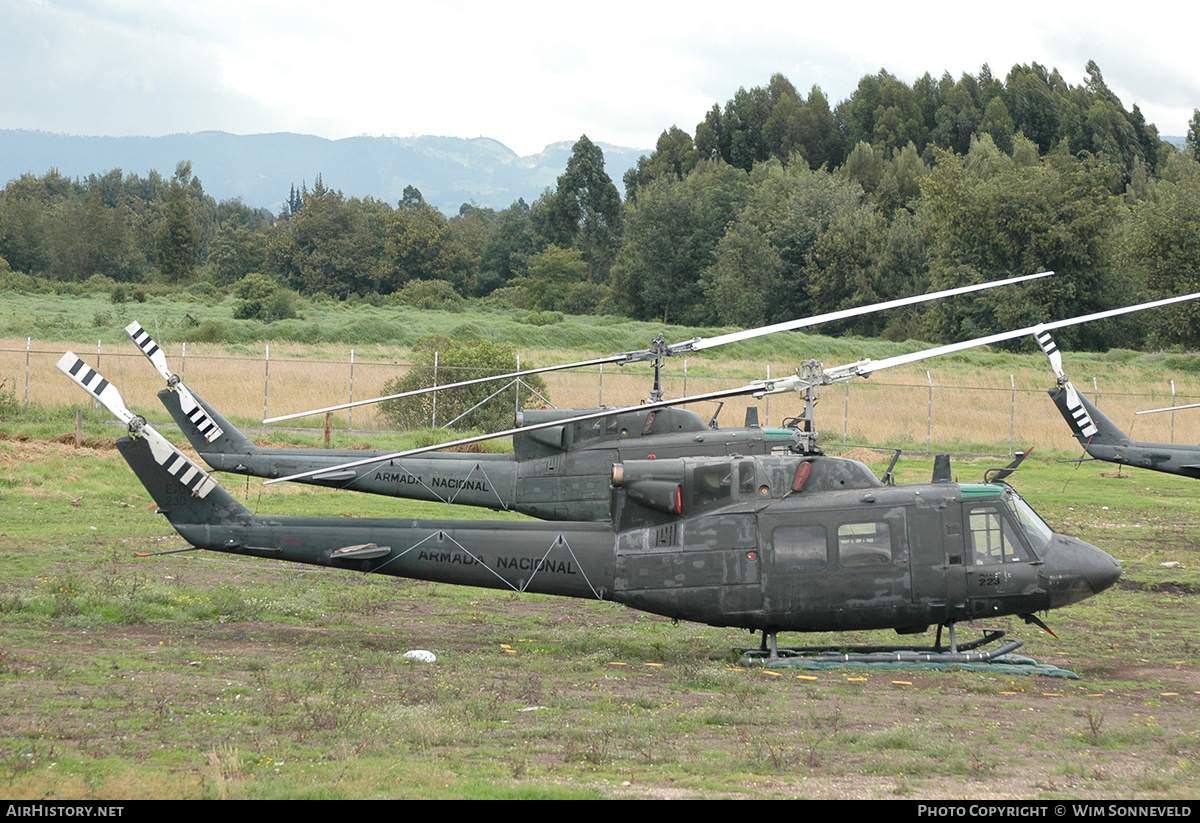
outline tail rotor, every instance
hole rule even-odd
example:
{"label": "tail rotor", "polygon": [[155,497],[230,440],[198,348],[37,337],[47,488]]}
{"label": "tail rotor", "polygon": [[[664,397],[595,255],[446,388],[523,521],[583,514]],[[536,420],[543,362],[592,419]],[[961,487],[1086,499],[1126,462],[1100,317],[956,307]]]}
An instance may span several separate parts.
{"label": "tail rotor", "polygon": [[181,408],[187,417],[200,432],[206,442],[211,443],[224,434],[222,428],[215,423],[177,375],[173,374],[168,367],[165,354],[150,335],[138,322],[134,321],[125,328],[125,332],[138,347],[167,382],[167,387],[178,394]]}
{"label": "tail rotor", "polygon": [[206,497],[216,484],[209,475],[180,452],[141,416],[135,414],[128,409],[118,389],[76,355],[68,350],[58,362],[56,366],[95,399],[127,427],[131,436],[143,439],[149,447],[154,460],[196,497]]}
{"label": "tail rotor", "polygon": [[1062,366],[1062,356],[1049,331],[1040,327],[1035,333],[1038,342],[1048,359],[1058,384],[1066,392],[1066,401],[1075,427],[1086,438],[1090,438],[1098,434],[1098,428],[1082,402],[1078,392],[1064,372]]}

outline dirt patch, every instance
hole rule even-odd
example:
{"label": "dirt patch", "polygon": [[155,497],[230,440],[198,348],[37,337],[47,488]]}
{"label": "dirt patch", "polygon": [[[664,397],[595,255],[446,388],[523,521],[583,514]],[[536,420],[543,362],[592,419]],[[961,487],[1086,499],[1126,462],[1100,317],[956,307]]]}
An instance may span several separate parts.
{"label": "dirt patch", "polygon": [[1157,593],[1164,593],[1180,595],[1193,595],[1200,594],[1200,586],[1195,584],[1167,581],[1155,583],[1147,583],[1123,578],[1117,582],[1119,588],[1126,591],[1143,591]]}
{"label": "dirt patch", "polygon": [[853,460],[869,464],[890,457],[891,452],[882,452],[862,447],[858,447],[850,450],[844,453],[840,456],[846,459]]}

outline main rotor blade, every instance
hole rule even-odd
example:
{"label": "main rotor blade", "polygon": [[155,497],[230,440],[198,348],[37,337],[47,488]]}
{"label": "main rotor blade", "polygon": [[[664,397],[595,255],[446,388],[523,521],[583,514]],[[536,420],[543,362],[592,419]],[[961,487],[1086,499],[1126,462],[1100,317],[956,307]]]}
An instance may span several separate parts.
{"label": "main rotor blade", "polygon": [[640,404],[632,406],[610,408],[568,418],[543,422],[482,435],[473,436],[423,447],[383,455],[302,473],[263,481],[265,485],[302,480],[320,474],[345,470],[444,449],[496,439],[517,434],[593,420],[635,411],[652,410],[697,402],[722,399],[750,394],[760,395],[772,392],[757,381],[741,387],[682,398]]}
{"label": "main rotor blade", "polygon": [[1066,327],[1200,298],[1200,292],[1162,299],[1132,306],[1088,314],[1072,318],[1044,323],[1015,330],[989,335],[972,340],[940,346],[932,349],[875,361],[865,360],[839,368],[854,370],[848,377],[866,376],[876,371],[964,350],[969,348],[1001,342],[1027,335],[1034,335],[1041,331]]}
{"label": "main rotor blade", "polygon": [[263,419],[264,424],[279,422],[433,392],[537,374],[614,363],[622,365],[703,350],[772,334],[850,318],[885,310],[1020,283],[1054,275],[1053,270],[1039,273],[960,287],[817,315],[758,328],[705,338],[698,337],[663,347],[620,353],[606,357],[514,372],[403,392],[396,394]]}
{"label": "main rotor blade", "polygon": [[209,444],[225,433],[212,419],[178,376],[169,371],[165,354],[150,335],[138,322],[133,321],[124,330],[166,381],[168,388],[177,392],[179,396],[181,409],[196,427]]}
{"label": "main rotor blade", "polygon": [[1178,406],[1166,407],[1150,410],[1138,411],[1134,413],[1137,415],[1151,414],[1184,410],[1200,407],[1200,403],[1195,403]]}
{"label": "main rotor blade", "polygon": [[613,363],[634,362],[627,359],[626,354],[618,354],[607,357],[518,371],[418,389],[371,399],[350,402],[343,404],[264,419],[263,424],[268,424],[321,414],[408,397],[502,380],[577,368],[583,368]]}
{"label": "main rotor blade", "polygon": [[140,416],[132,413],[125,404],[117,388],[72,352],[68,351],[58,360],[57,367],[106,408],[113,415],[126,424],[131,435],[145,439],[155,460],[165,467],[180,483],[194,494],[202,497],[208,494],[215,482],[207,473],[180,452]]}
{"label": "main rotor blade", "polygon": [[1193,299],[1200,298],[1200,292],[1187,295],[1052,322],[987,336],[876,361],[866,359],[842,366],[805,373],[774,380],[759,380],[742,387],[677,399],[611,409],[447,442],[388,454],[265,481],[264,485],[301,480],[319,474],[370,465],[439,450],[557,426],[563,426],[638,410],[649,410],[750,394],[759,397],[771,394],[803,391],[813,386],[842,382],[858,377],[866,377],[877,371],[979,346],[1016,338],[1045,329],[1060,328]]}
{"label": "main rotor blade", "polygon": [[731,333],[706,339],[697,339],[687,351],[698,351],[782,331],[795,330],[818,324],[856,317],[861,315],[943,298],[1024,282],[1054,275],[1053,270],[1039,273],[944,290],[937,292],[897,299],[867,306],[831,312],[798,320],[789,321],[755,329]]}

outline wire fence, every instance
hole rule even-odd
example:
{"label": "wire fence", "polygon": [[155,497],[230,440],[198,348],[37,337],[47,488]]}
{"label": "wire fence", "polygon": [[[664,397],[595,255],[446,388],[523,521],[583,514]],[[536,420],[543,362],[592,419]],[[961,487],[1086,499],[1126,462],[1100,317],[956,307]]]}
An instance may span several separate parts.
{"label": "wire fence", "polygon": [[[1000,454],[1028,448],[1079,449],[1046,391],[1054,384],[1048,368],[1037,378],[983,369],[965,379],[962,372],[918,369],[822,388],[816,416],[822,444],[828,448],[857,445]],[[260,352],[230,352],[184,344],[169,356],[170,366],[194,391],[233,422],[259,434],[262,419],[379,397],[386,382],[404,375],[413,365],[404,355],[363,357],[355,351],[320,358],[282,354],[265,345]],[[1134,417],[1137,410],[1200,403],[1200,389],[1193,385],[1141,385],[1132,393],[1125,381],[1106,375],[1075,375],[1075,382],[1119,426],[1136,439],[1194,444],[1200,440],[1200,409]],[[54,366],[66,347],[55,344],[34,344],[30,338],[23,347],[0,347],[0,388],[22,405],[79,407],[88,401]],[[644,364],[546,373],[545,404],[560,407],[635,406],[650,394],[653,372]],[[153,419],[166,419],[156,395],[165,383],[137,349],[127,341],[74,351],[118,387],[129,409]],[[744,385],[757,378],[786,376],[791,370],[769,365],[737,367],[719,376],[690,373],[688,362],[669,362],[662,381],[666,398],[689,396]],[[757,401],[748,397],[690,406],[707,420],[716,413],[719,426],[742,425],[748,408],[755,407],[761,425],[778,425],[803,411],[801,395],[777,395]],[[360,432],[388,431],[392,428],[374,404],[333,413],[332,424],[336,430]],[[530,392],[518,382],[501,383],[489,401],[517,409]],[[288,421],[284,427],[324,429],[323,415]],[[462,372],[444,366],[437,372],[437,384],[454,382]],[[450,421],[433,413],[429,426],[444,426]],[[108,415],[95,404],[90,405],[97,420]]]}

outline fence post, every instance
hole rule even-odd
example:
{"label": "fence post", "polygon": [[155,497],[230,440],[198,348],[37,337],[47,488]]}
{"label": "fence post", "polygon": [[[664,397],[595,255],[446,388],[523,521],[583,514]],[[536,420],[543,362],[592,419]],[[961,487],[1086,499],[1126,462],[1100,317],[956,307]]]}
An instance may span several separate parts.
{"label": "fence post", "polygon": [[[768,394],[765,398],[765,403],[764,418],[761,425],[765,427],[769,426],[770,410],[770,395]],[[766,379],[769,384],[770,378],[770,365],[767,363],[766,370]]]}
{"label": "fence post", "polygon": [[927,414],[927,434],[926,453],[929,453],[931,444],[931,431],[932,409],[933,390],[931,377],[931,373],[927,370],[928,393]]}
{"label": "fence post", "polygon": [[[1175,436],[1175,413],[1173,410],[1171,413],[1170,438],[1171,436],[1170,442],[1174,444]],[[1172,378],[1170,382],[1171,388],[1171,407],[1174,408],[1176,401],[1176,393],[1175,382]]]}
{"label": "fence post", "polygon": [[[847,445],[848,435],[848,423],[849,401],[849,381],[845,381],[844,402],[843,437],[843,446]],[[815,428],[815,421],[810,421],[811,425]]]}
{"label": "fence post", "polygon": [[432,407],[431,427],[436,429],[437,409],[437,403],[438,393],[436,389],[438,382],[439,353],[435,350],[433,377]]}
{"label": "fence post", "polygon": [[30,357],[31,337],[27,337],[26,357],[25,366],[24,406],[25,410],[28,408],[29,398]]}
{"label": "fence post", "polygon": [[519,353],[516,356],[516,371],[518,372],[518,376],[515,382],[514,405],[514,421],[515,419],[515,415],[521,411],[520,407],[522,379],[519,375],[521,369]]}
{"label": "fence post", "polygon": [[[102,341],[98,339],[97,347],[96,364],[96,369],[98,372],[101,368],[101,345]],[[99,416],[99,404],[97,400],[93,400],[95,420],[98,422]]]}
{"label": "fence post", "polygon": [[598,388],[598,406],[603,407],[603,377],[604,373],[603,368],[603,364],[600,364]]}
{"label": "fence post", "polygon": [[269,344],[265,344],[264,371],[264,394],[263,417],[264,421],[267,417],[269,381]]}
{"label": "fence post", "polygon": [[186,342],[182,343],[181,358],[181,365],[180,380],[186,383]]}
{"label": "fence post", "polygon": [[349,401],[351,405],[348,410],[348,431],[352,431],[352,420],[354,396],[354,376],[355,352],[352,347],[350,354],[350,376]]}
{"label": "fence post", "polygon": [[1093,377],[1094,395],[1093,402],[1098,405],[1100,401],[1100,397],[1098,389],[1097,377]]}
{"label": "fence post", "polygon": [[1011,395],[1010,404],[1010,442],[1008,455],[1011,457],[1014,453],[1014,438],[1015,416],[1015,376],[1010,374]]}

